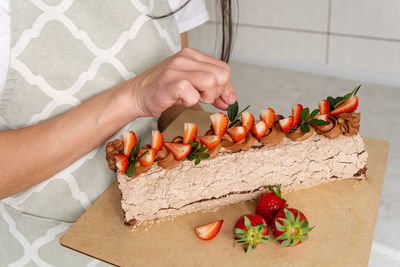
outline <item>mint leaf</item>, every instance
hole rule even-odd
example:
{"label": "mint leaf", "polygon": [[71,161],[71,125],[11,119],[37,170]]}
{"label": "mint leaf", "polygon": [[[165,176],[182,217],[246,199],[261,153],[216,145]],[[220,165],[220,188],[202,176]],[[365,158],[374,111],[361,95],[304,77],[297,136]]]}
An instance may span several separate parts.
{"label": "mint leaf", "polygon": [[202,154],[201,157],[202,159],[206,159],[210,157],[210,154],[206,153]]}
{"label": "mint leaf", "polygon": [[228,115],[229,121],[234,121],[238,113],[239,107],[238,103],[236,100],[235,103],[230,105],[229,104],[228,111]]}
{"label": "mint leaf", "polygon": [[306,133],[310,132],[310,128],[308,124],[302,124],[300,128],[301,132]]}
{"label": "mint leaf", "polygon": [[315,126],[324,126],[328,124],[327,122],[323,120],[313,119],[311,121],[310,119],[310,124],[314,125]]}
{"label": "mint leaf", "polygon": [[316,109],[312,111],[309,118],[310,119],[314,118],[320,111],[319,109]]}
{"label": "mint leaf", "polygon": [[198,157],[195,162],[195,165],[198,165],[201,161],[200,157],[199,159]]}
{"label": "mint leaf", "polygon": [[339,101],[334,105],[334,108],[336,108],[342,104],[353,96],[356,95],[361,86],[361,84],[359,85],[358,86],[354,88],[352,92],[347,94]]}
{"label": "mint leaf", "polygon": [[188,154],[188,158],[191,162],[192,161],[196,158],[196,155],[194,154],[190,154],[189,156]]}
{"label": "mint leaf", "polygon": [[125,172],[128,177],[132,177],[134,173],[135,169],[135,163],[137,162],[131,162],[130,164],[129,162],[128,168],[127,166],[126,172]]}
{"label": "mint leaf", "polygon": [[300,116],[302,122],[304,122],[306,120],[309,113],[309,108],[307,107],[308,108],[304,108],[301,113]]}

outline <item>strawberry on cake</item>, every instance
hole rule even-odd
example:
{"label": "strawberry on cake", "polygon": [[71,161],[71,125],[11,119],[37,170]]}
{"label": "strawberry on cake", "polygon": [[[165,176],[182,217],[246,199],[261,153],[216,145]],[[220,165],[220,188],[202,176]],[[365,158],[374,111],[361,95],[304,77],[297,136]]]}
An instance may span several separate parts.
{"label": "strawberry on cake", "polygon": [[125,223],[135,227],[144,223],[202,210],[213,210],[222,206],[257,198],[271,186],[280,185],[283,192],[314,186],[326,182],[350,178],[363,179],[366,174],[366,164],[368,155],[359,132],[360,114],[355,112],[358,105],[357,88],[343,97],[325,99],[318,102],[319,109],[311,110],[299,104],[292,105],[292,115],[285,118],[281,115],[276,115],[272,108],[266,108],[260,112],[260,120],[256,121],[253,115],[245,109],[239,112],[238,103],[229,107],[227,115],[220,112],[210,116],[212,127],[204,135],[197,136],[197,125],[193,123],[184,123],[184,137],[178,136],[169,142],[165,141],[159,130],[153,130],[152,144],[140,146],[133,131],[123,134],[124,140],[114,140],[108,144],[106,150],[109,167],[116,171],[121,197],[122,208],[125,214]]}

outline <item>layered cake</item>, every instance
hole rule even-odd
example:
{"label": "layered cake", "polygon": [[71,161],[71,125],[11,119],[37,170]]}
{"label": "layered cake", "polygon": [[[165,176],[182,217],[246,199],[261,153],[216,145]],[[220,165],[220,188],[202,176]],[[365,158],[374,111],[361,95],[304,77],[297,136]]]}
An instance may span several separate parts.
{"label": "layered cake", "polygon": [[237,103],[229,107],[227,114],[217,113],[210,116],[212,127],[202,135],[197,135],[197,125],[193,123],[184,123],[184,137],[178,136],[169,142],[165,141],[158,130],[153,130],[152,144],[140,146],[133,131],[125,133],[123,140],[114,140],[107,145],[107,160],[110,168],[116,171],[121,195],[122,208],[125,214],[125,223],[136,227],[146,222],[150,222],[196,211],[213,210],[220,207],[256,198],[266,191],[269,185],[281,185],[282,191],[290,191],[348,178],[365,179],[367,155],[363,140],[359,134],[360,114],[355,112],[358,105],[357,88],[344,97],[328,98],[318,102],[319,109],[311,110],[298,104],[292,106],[292,114],[286,118],[276,114],[272,107],[260,111],[260,121],[255,121],[254,116],[246,110],[239,112]]}

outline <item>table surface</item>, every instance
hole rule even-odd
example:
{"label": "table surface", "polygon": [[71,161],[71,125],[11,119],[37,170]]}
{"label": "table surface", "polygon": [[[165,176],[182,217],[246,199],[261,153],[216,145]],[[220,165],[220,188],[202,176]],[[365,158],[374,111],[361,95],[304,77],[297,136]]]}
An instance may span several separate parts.
{"label": "table surface", "polygon": [[[310,234],[310,240],[294,248],[282,248],[276,243],[271,242],[261,246],[256,251],[246,254],[240,246],[233,248],[232,229],[238,217],[244,214],[254,212],[256,202],[250,201],[225,207],[215,212],[190,214],[181,216],[172,221],[162,222],[146,231],[142,230],[131,232],[129,228],[123,224],[123,215],[120,203],[120,194],[116,183],[112,185],[60,239],[62,245],[112,264],[126,266],[132,265],[139,266],[158,264],[170,266],[198,266],[202,265],[215,266],[227,265],[236,266],[242,265],[265,266],[266,262],[270,265],[283,265],[310,266],[318,262],[318,266],[367,266],[374,231],[382,188],[389,146],[387,141],[377,139],[365,138],[366,146],[369,153],[367,179],[360,181],[352,179],[324,184],[308,189],[291,192],[284,195],[291,207],[299,208],[306,214],[311,225],[317,226]],[[199,133],[210,126],[206,112],[188,111],[179,116],[164,133],[167,140],[183,131],[183,122],[191,121],[199,124]],[[195,236],[194,227],[221,218],[225,220],[220,232],[216,238],[207,242],[200,240]]]}

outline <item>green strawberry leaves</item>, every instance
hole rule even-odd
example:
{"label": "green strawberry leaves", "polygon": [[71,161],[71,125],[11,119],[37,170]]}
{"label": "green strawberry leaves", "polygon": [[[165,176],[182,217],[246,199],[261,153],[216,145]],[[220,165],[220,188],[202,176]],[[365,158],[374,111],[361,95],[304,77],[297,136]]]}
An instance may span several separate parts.
{"label": "green strawberry leaves", "polygon": [[260,223],[254,226],[252,226],[250,219],[246,216],[244,216],[244,224],[246,228],[246,230],[245,230],[241,228],[234,228],[234,237],[237,238],[235,245],[248,245],[246,250],[244,251],[249,252],[252,250],[256,249],[256,245],[259,243],[267,243],[269,238],[269,235],[265,235],[261,234],[264,233],[267,229],[267,225],[266,227],[265,223]]}
{"label": "green strawberry leaves", "polygon": [[308,221],[304,219],[302,221],[300,218],[300,211],[297,215],[296,218],[290,210],[285,208],[284,210],[285,218],[280,218],[275,221],[275,228],[279,231],[284,233],[273,240],[275,241],[282,241],[281,244],[282,248],[287,246],[292,247],[296,245],[301,241],[302,243],[308,239],[308,233],[315,227],[309,227]]}
{"label": "green strawberry leaves", "polygon": [[273,187],[269,185],[268,187],[269,191],[275,194],[280,198],[282,199],[281,195],[281,191],[280,187],[281,189],[281,184],[279,184],[276,186],[276,190],[275,191]]}

